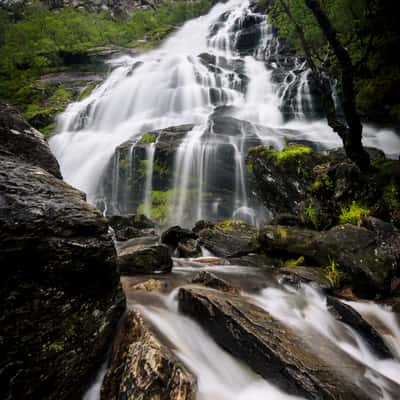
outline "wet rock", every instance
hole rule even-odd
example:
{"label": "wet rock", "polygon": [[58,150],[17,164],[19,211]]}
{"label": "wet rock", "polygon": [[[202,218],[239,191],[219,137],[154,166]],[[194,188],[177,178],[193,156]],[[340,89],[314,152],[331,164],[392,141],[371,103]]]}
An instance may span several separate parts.
{"label": "wet rock", "polygon": [[259,244],[256,239],[257,229],[253,226],[240,221],[223,221],[214,225],[206,227],[198,232],[200,245],[203,246],[217,256],[222,258],[235,257],[239,257],[251,253],[255,253],[259,248]]}
{"label": "wet rock", "polygon": [[154,237],[148,237],[146,238],[132,239],[124,243],[118,247],[118,253],[117,262],[121,275],[149,274],[154,273],[167,273],[171,271],[173,265],[171,256],[171,252],[168,246],[158,243],[158,239]]}
{"label": "wet rock", "polygon": [[384,294],[390,292],[390,281],[398,269],[399,263],[398,256],[399,252],[400,234],[396,232],[389,234],[382,233],[381,237],[375,232],[362,227],[347,224],[337,226],[327,231],[321,232],[294,227],[272,226],[267,226],[262,229],[259,238],[264,251],[271,255],[276,254],[285,255],[289,258],[303,256],[320,266],[325,267],[331,264],[333,259],[340,269],[346,272],[351,279],[355,293],[365,297],[373,297],[377,294]]}
{"label": "wet rock", "polygon": [[138,283],[134,285],[130,286],[130,289],[140,291],[153,292],[155,291],[160,292],[164,291],[167,287],[166,283],[159,280],[154,279],[150,279],[143,282]]}
{"label": "wet rock", "polygon": [[258,268],[272,268],[275,263],[275,259],[264,254],[260,253],[250,253],[240,257],[229,257],[229,263],[233,265],[248,266]]}
{"label": "wet rock", "polygon": [[109,369],[104,380],[101,391],[101,400],[116,400],[120,399],[131,400],[151,400],[155,399],[176,400],[194,400],[196,392],[196,382],[193,376],[154,335],[145,325],[139,314],[134,311],[129,311],[127,317],[123,322],[119,336],[114,344]]}
{"label": "wet rock", "polygon": [[108,218],[109,225],[113,228],[117,241],[124,241],[142,236],[147,236],[152,233],[156,233],[157,225],[144,215],[129,214],[127,215],[114,215]]}
{"label": "wet rock", "polygon": [[178,257],[195,257],[201,255],[201,250],[199,245],[197,241],[198,235],[192,231],[182,228],[178,226],[174,226],[164,231],[161,237],[161,242],[169,246],[173,252],[177,250]]}
{"label": "wet rock", "polygon": [[353,328],[357,333],[361,335],[377,355],[382,358],[393,358],[393,356],[378,332],[354,309],[350,306],[331,296],[327,296],[327,304],[335,317]]}
{"label": "wet rock", "polygon": [[280,268],[278,272],[282,277],[282,283],[291,285],[298,286],[302,283],[309,283],[317,285],[321,289],[326,290],[331,288],[331,285],[329,281],[323,268],[310,267],[298,266],[293,267],[288,267]]}
{"label": "wet rock", "polygon": [[206,271],[201,271],[192,279],[192,283],[199,284],[203,285],[207,287],[236,295],[239,294],[239,290],[214,274]]}
{"label": "wet rock", "polygon": [[[84,195],[58,178],[59,173],[57,164],[44,141],[12,110],[10,119],[6,121],[7,115],[0,113],[0,128],[5,137],[12,138],[0,141],[0,263],[1,267],[0,302],[1,323],[0,328],[0,385],[3,398],[8,400],[17,398],[58,400],[78,398],[103,361],[117,323],[125,308],[125,299],[120,286],[115,259],[115,250],[107,222],[97,210],[84,201]],[[13,133],[19,137],[12,139]]]}
{"label": "wet rock", "polygon": [[298,337],[289,329],[266,312],[254,305],[246,302],[243,298],[209,289],[183,288],[179,290],[179,306],[181,311],[197,320],[211,335],[220,345],[245,362],[254,370],[270,382],[278,386],[284,391],[310,399],[359,399],[366,399],[370,397],[363,393],[346,375],[350,371],[345,371],[346,367],[342,367],[342,372],[335,370],[311,353],[307,351],[308,347],[304,340]]}
{"label": "wet rock", "polygon": [[0,102],[0,155],[11,156],[27,163],[43,168],[44,170],[58,178],[62,178],[58,163],[49,148],[42,135],[28,124],[24,118],[19,114],[17,110],[4,103]]}
{"label": "wet rock", "polygon": [[208,265],[225,265],[227,264],[227,260],[217,257],[201,257],[191,260],[197,263]]}

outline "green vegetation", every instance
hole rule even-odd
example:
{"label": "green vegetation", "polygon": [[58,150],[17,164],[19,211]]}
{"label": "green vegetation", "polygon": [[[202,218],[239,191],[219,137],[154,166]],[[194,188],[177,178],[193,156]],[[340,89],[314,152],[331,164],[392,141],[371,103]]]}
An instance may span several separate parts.
{"label": "green vegetation", "polygon": [[297,159],[309,154],[312,153],[312,149],[310,147],[297,144],[293,144],[286,147],[281,151],[277,151],[271,150],[270,154],[279,161],[285,161],[291,159]]}
{"label": "green vegetation", "polygon": [[318,229],[319,225],[319,215],[318,211],[314,205],[314,204],[310,203],[305,209],[305,213],[308,218],[312,223],[314,225],[315,229]]}
{"label": "green vegetation", "polygon": [[385,186],[382,199],[384,205],[389,215],[390,221],[397,226],[400,225],[400,192],[399,185],[393,179],[389,184]]}
{"label": "green vegetation", "polygon": [[339,219],[340,224],[345,224],[347,223],[355,225],[359,225],[361,222],[363,217],[367,216],[371,213],[370,212],[369,210],[360,206],[357,202],[353,201],[350,207],[346,207],[342,208],[341,213]]}
{"label": "green vegetation", "polygon": [[[397,3],[393,1],[363,0],[326,0],[319,2],[322,8],[339,34],[339,38],[349,53],[353,64],[356,68],[355,73],[355,81],[358,110],[366,118],[382,122],[389,122],[396,123],[400,122],[400,102],[398,94],[400,89],[400,66],[395,48],[400,39],[400,32],[398,28],[398,20],[396,11]],[[293,17],[304,32],[305,38],[311,49],[313,59],[317,66],[321,66],[333,77],[340,78],[340,73],[337,61],[313,15],[303,0],[285,0]],[[299,36],[296,31],[293,23],[282,8],[281,1],[275,1],[269,15],[274,26],[278,28],[280,36],[287,38],[295,47],[299,54],[303,53]],[[342,92],[339,86],[339,94]]]}
{"label": "green vegetation", "polygon": [[216,225],[216,227],[224,231],[230,231],[239,230],[245,228],[247,228],[248,225],[243,221],[239,220],[225,220],[218,222]]}
{"label": "green vegetation", "polygon": [[301,256],[297,259],[290,259],[286,261],[285,260],[284,266],[287,267],[295,267],[299,266],[304,265],[305,260],[303,256]]}
{"label": "green vegetation", "polygon": [[[165,225],[168,219],[169,213],[172,207],[172,202],[175,196],[176,190],[170,190],[166,191],[151,191],[151,198],[152,204],[149,217],[154,221],[161,225]],[[137,210],[137,214],[144,214],[144,205],[145,204],[141,203]]]}
{"label": "green vegetation", "polygon": [[153,133],[147,133],[143,134],[140,140],[140,143],[143,144],[150,144],[155,142],[157,138],[157,134]]}
{"label": "green vegetation", "polygon": [[340,287],[345,277],[345,275],[340,269],[333,258],[329,258],[330,263],[329,265],[325,267],[325,275],[330,284],[331,288],[335,289]]}
{"label": "green vegetation", "polygon": [[[205,13],[211,6],[211,0],[200,0],[195,2],[179,1],[161,3],[156,10],[138,10],[126,21],[113,20],[108,13],[90,13],[66,7],[55,11],[50,10],[45,4],[45,2],[34,1],[25,5],[15,4],[6,8],[0,5],[0,98],[19,107],[33,118],[44,114],[52,118],[65,107],[65,103],[71,94],[57,92],[59,88],[51,89],[38,84],[38,78],[47,73],[64,70],[74,64],[90,62],[90,49],[106,45],[113,45],[125,47],[137,46],[140,38],[153,45],[165,38],[168,33],[187,20]],[[52,96],[55,89],[57,99],[53,99],[56,106],[38,105]],[[89,93],[89,89],[81,95],[81,99]]]}

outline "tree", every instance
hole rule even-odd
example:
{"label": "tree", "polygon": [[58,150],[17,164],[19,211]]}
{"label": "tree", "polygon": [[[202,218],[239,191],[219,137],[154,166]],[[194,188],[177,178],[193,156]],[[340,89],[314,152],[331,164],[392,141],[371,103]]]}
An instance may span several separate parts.
{"label": "tree", "polygon": [[311,12],[321,31],[336,59],[338,67],[340,70],[340,80],[342,92],[342,106],[344,119],[339,115],[336,109],[333,98],[331,84],[322,63],[316,64],[312,46],[308,40],[304,31],[293,14],[288,0],[279,0],[283,10],[287,15],[291,23],[293,24],[308,64],[312,72],[313,77],[318,87],[321,96],[323,108],[329,125],[341,138],[347,155],[361,170],[366,171],[370,168],[370,159],[362,144],[362,123],[356,107],[356,100],[354,84],[354,66],[351,58],[346,48],[339,38],[338,34],[326,13],[321,6],[319,0],[304,0],[305,4]]}

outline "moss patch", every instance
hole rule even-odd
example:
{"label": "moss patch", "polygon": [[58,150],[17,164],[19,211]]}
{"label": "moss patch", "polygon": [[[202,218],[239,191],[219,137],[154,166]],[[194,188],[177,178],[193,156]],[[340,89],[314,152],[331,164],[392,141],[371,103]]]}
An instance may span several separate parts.
{"label": "moss patch", "polygon": [[357,202],[353,201],[350,207],[346,207],[342,208],[341,213],[339,217],[339,220],[340,224],[345,224],[347,223],[355,225],[359,225],[361,222],[363,217],[369,216],[370,212],[367,208],[360,206]]}
{"label": "moss patch", "polygon": [[157,134],[153,133],[144,133],[141,138],[139,142],[141,144],[148,144],[155,143],[157,138]]}
{"label": "moss patch", "polygon": [[239,230],[247,227],[248,226],[244,221],[238,220],[225,220],[217,223],[216,226],[218,228],[221,230],[226,231],[230,231]]}

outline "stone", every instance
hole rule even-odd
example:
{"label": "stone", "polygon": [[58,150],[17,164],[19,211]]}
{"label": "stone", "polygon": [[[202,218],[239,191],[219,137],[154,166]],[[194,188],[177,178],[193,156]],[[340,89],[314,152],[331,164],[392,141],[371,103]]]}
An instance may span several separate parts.
{"label": "stone", "polygon": [[127,215],[114,215],[109,217],[108,221],[110,225],[114,230],[117,241],[125,241],[134,238],[142,236],[147,236],[152,233],[156,234],[157,225],[147,217],[144,215],[129,214]]}
{"label": "stone", "polygon": [[239,257],[250,253],[254,253],[258,251],[260,246],[256,239],[257,235],[257,229],[253,226],[241,221],[223,221],[211,226],[210,225],[198,232],[200,246],[203,246],[217,256],[222,258],[235,257]]}
{"label": "stone", "polygon": [[137,312],[130,310],[124,320],[118,337],[113,347],[109,369],[104,379],[101,391],[101,400],[116,400],[120,399],[131,400],[152,400],[156,399],[175,400],[194,400],[196,393],[196,379],[172,354],[155,336],[146,326],[141,317]]}
{"label": "stone", "polygon": [[169,247],[163,244],[159,244],[156,239],[152,237],[145,238],[133,239],[118,247],[118,253],[117,262],[121,274],[124,275],[149,274],[156,273],[167,273],[171,271],[173,264]]}
{"label": "stone", "polygon": [[207,271],[201,271],[192,279],[192,283],[199,284],[203,285],[210,288],[233,294],[239,294],[239,290],[214,274]]}
{"label": "stone", "polygon": [[161,236],[161,242],[169,246],[174,253],[176,251],[178,257],[195,257],[201,255],[201,249],[197,241],[198,236],[195,232],[178,226],[174,226],[167,229]]}
{"label": "stone", "polygon": [[281,275],[282,283],[291,285],[298,286],[302,283],[310,283],[318,286],[320,289],[327,290],[331,288],[331,285],[329,281],[323,268],[310,267],[306,266],[296,266],[294,267],[283,267],[278,270],[278,274]]}
{"label": "stone", "polygon": [[315,355],[310,351],[306,341],[273,317],[268,313],[257,306],[247,302],[244,298],[210,289],[196,288],[181,288],[178,295],[179,308],[184,313],[195,319],[214,339],[217,343],[247,364],[256,372],[273,384],[278,386],[287,393],[304,397],[308,399],[350,400],[370,399],[369,394],[354,383],[355,378],[350,365],[344,365],[340,368],[334,368]]}
{"label": "stone", "polygon": [[354,309],[349,305],[331,296],[327,296],[327,304],[333,315],[339,320],[345,323],[354,329],[359,334],[360,334],[377,355],[381,358],[393,358],[391,352],[377,331]]}
{"label": "stone", "polygon": [[390,293],[390,283],[399,267],[398,257],[400,246],[400,233],[396,232],[391,233],[371,231],[363,227],[347,224],[337,226],[327,231],[321,232],[307,229],[285,226],[264,226],[260,233],[259,240],[263,249],[268,255],[283,254],[290,258],[303,257],[322,267],[328,267],[334,261],[340,270],[345,272],[351,280],[355,294],[363,297],[372,298],[378,295],[384,295]]}
{"label": "stone", "polygon": [[104,360],[119,319],[125,309],[125,298],[121,289],[115,260],[116,252],[107,222],[96,209],[84,201],[84,194],[61,181],[57,163],[43,139],[13,111],[1,105],[4,112],[0,112],[0,130],[7,139],[0,141],[0,263],[1,267],[0,292],[0,385],[3,399],[8,400],[20,398],[31,399],[65,400],[82,396],[84,390]]}

